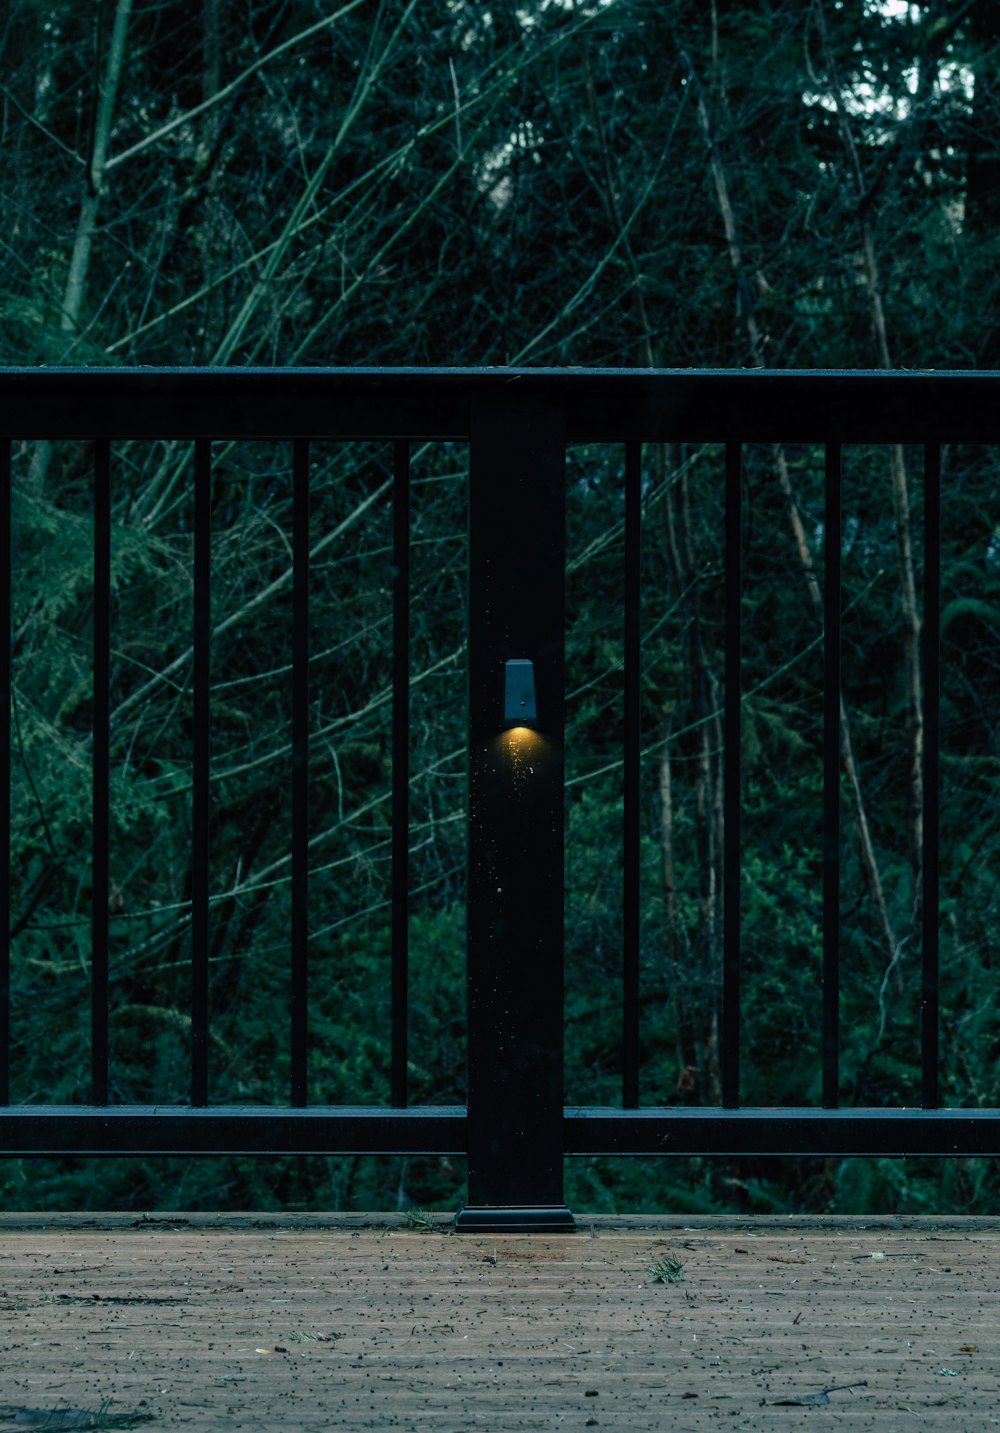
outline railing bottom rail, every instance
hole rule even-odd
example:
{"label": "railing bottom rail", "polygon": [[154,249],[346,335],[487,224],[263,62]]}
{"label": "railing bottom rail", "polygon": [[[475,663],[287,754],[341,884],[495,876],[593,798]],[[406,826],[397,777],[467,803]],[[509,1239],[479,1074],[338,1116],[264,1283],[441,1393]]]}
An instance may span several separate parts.
{"label": "railing bottom rail", "polygon": [[[163,1105],[25,1105],[0,1108],[0,1157],[112,1155],[438,1154],[464,1158],[468,1151],[468,1120],[465,1106],[419,1106],[415,1107],[228,1105],[198,1107]],[[738,1108],[649,1106],[637,1109],[568,1106],[562,1110],[562,1156],[659,1156],[784,1157],[857,1157],[1000,1156],[1000,1109],[749,1107]],[[540,1216],[564,1226],[568,1214],[562,1202],[536,1205],[468,1203],[461,1212],[460,1227],[477,1228],[481,1210],[495,1222],[502,1207],[517,1222]]]}

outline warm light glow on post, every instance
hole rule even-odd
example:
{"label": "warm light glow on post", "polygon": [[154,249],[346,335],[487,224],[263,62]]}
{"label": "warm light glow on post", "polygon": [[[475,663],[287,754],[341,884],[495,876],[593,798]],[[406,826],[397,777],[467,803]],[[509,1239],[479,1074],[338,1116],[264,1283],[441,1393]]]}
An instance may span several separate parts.
{"label": "warm light glow on post", "polygon": [[501,725],[505,728],[533,728],[537,723],[537,713],[533,667],[532,661],[524,659],[512,659],[504,662],[504,682]]}
{"label": "warm light glow on post", "polygon": [[527,784],[536,774],[536,763],[542,759],[546,744],[544,737],[538,730],[521,725],[509,727],[501,732],[496,739],[504,769],[515,793],[524,794]]}
{"label": "warm light glow on post", "polygon": [[538,730],[524,726],[512,726],[502,731],[500,735],[502,746],[509,756],[517,759],[530,756],[534,752],[539,751],[544,744],[544,738]]}

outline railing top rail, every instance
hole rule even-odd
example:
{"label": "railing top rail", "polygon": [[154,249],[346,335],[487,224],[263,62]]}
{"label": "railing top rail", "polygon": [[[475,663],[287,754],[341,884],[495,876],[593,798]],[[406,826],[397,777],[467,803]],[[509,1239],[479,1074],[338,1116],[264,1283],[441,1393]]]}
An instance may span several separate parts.
{"label": "railing top rail", "polygon": [[516,394],[563,410],[567,441],[647,441],[918,442],[1000,442],[1000,371],[700,370],[497,368],[78,368],[0,367],[0,432],[20,438],[90,437],[267,438],[290,437],[461,439],[468,437],[472,402]]}

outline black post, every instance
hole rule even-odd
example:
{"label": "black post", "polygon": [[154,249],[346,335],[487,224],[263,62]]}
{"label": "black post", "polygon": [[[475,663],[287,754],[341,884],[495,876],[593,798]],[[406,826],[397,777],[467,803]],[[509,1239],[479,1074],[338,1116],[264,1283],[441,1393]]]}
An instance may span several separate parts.
{"label": "black post", "polygon": [[[564,422],[560,408],[534,400],[515,384],[503,395],[476,398],[471,416],[469,580],[469,773],[467,971],[468,1043],[468,1201],[455,1220],[461,1231],[572,1230],[574,1220],[563,1199],[563,815],[565,484]],[[537,718],[534,725],[503,728],[503,663],[525,659],[533,664]]]}

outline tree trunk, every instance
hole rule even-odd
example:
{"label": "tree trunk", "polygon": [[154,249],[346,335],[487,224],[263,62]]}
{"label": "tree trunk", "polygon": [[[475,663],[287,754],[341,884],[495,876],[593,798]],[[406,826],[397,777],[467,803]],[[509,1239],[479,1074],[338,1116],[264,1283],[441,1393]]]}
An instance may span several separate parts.
{"label": "tree trunk", "polygon": [[[890,466],[903,629],[902,635],[907,696],[907,721],[909,744],[909,851],[911,872],[912,920],[915,928],[919,925],[921,880],[923,856],[923,717],[921,655],[921,618],[917,598],[913,559],[907,474],[902,444],[890,446]],[[892,367],[882,293],[872,233],[868,218],[870,208],[851,122],[847,112],[826,25],[823,0],[815,0],[816,23],[853,186],[867,295],[878,367],[888,370]],[[902,976],[896,963],[896,989],[902,989]]]}
{"label": "tree trunk", "polygon": [[[697,73],[688,55],[682,51],[681,57],[695,92],[699,122],[709,152],[712,175],[734,276],[741,299],[748,337],[751,367],[763,367],[763,343],[752,294],[745,273],[742,254],[725,170]],[[854,757],[848,712],[841,694],[839,711],[841,752],[865,877],[882,946],[889,964],[897,960],[898,942],[889,920],[877,858],[871,836],[859,775]],[[808,539],[793,488],[784,448],[774,444],[773,453],[779,488],[784,498],[799,566],[820,625],[824,622],[823,599]],[[826,534],[826,541],[839,541],[839,535]]]}
{"label": "tree trunk", "polygon": [[97,92],[87,175],[87,189],[81,206],[60,317],[60,328],[66,332],[77,332],[85,294],[91,253],[102,191],[113,114],[124,60],[126,35],[132,0],[116,0],[115,16],[105,65],[100,39],[97,60]]}
{"label": "tree trunk", "polygon": [[983,368],[1000,368],[1000,285],[996,259],[1000,229],[1000,152],[996,140],[1000,118],[1000,7],[995,0],[974,0],[971,17],[971,28],[975,51],[975,87],[966,170],[964,233],[976,267],[984,265],[984,303],[977,328],[982,337],[978,360]]}
{"label": "tree trunk", "polygon": [[[677,923],[674,877],[672,789],[669,742],[665,746],[660,768],[661,860],[667,931],[668,960],[675,970],[673,984],[678,1060],[677,1097],[691,1103],[706,1097],[709,1103],[721,1104],[718,1007],[715,993],[719,987],[723,838],[722,739],[716,692],[702,638],[700,618],[699,574],[691,550],[687,478],[681,478],[676,512],[673,493],[665,482],[667,466],[676,472],[681,466],[677,445],[657,448],[663,496],[663,531],[669,566],[686,616],[688,640],[688,671],[691,701],[699,719],[696,799],[698,816],[699,942],[701,965],[698,1002],[693,1003],[682,995],[680,934]],[[610,155],[601,119],[586,40],[582,41],[582,53],[587,99],[600,159],[600,180],[589,175],[613,233],[625,235],[622,245],[640,325],[640,349],[645,366],[657,367],[640,266],[623,221]]]}
{"label": "tree trunk", "polygon": [[[95,66],[96,92],[85,189],[78,216],[76,233],[60,310],[59,329],[74,336],[62,356],[63,361],[69,358],[81,333],[80,322],[102,194],[113,114],[124,61],[126,36],[132,0],[116,0],[114,19],[106,56],[104,52],[104,4],[99,11],[97,50]],[[32,492],[39,493],[43,487],[52,455],[52,443],[46,439],[35,448],[29,479]]]}

